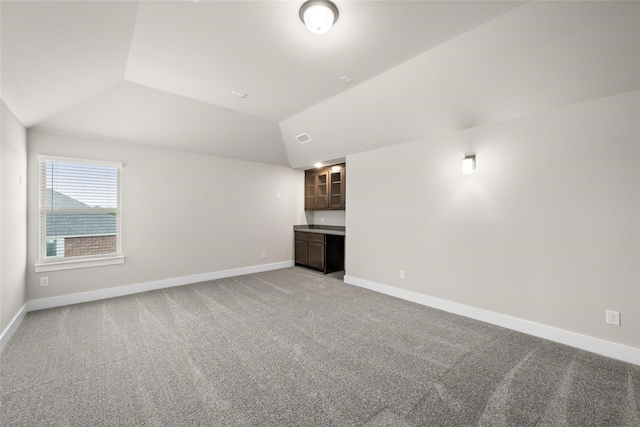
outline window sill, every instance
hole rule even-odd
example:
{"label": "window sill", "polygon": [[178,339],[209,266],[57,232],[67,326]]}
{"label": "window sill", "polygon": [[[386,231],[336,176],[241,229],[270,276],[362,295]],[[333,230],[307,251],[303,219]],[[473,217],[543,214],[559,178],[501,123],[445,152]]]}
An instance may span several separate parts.
{"label": "window sill", "polygon": [[95,258],[75,260],[41,263],[35,264],[35,273],[43,272],[64,270],[84,268],[103,266],[109,265],[122,264],[124,263],[124,256],[119,255],[117,256],[113,256],[101,258]]}

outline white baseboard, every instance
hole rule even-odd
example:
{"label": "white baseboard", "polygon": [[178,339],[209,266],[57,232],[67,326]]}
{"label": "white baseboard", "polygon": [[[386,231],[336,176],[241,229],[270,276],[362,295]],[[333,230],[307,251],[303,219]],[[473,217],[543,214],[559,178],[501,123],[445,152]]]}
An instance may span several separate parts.
{"label": "white baseboard", "polygon": [[[640,365],[640,349],[560,329],[513,317],[453,302],[347,275],[343,278],[346,283],[427,306],[546,339],[630,363]],[[276,263],[253,266],[148,282],[125,286],[28,301],[18,312],[0,336],[0,352],[4,349],[26,315],[30,311],[56,307],[134,294],[154,290],[242,275],[291,267],[295,264],[292,260]]]}
{"label": "white baseboard", "polygon": [[640,349],[616,343],[521,319],[473,307],[382,284],[352,276],[345,275],[343,279],[346,283],[416,303],[499,326],[584,350],[630,363],[640,365]]}
{"label": "white baseboard", "polygon": [[28,301],[27,306],[28,311],[32,311],[110,298],[128,295],[155,290],[213,280],[291,267],[294,265],[293,261],[282,262],[245,267],[202,274],[160,280],[118,287],[59,296]]}
{"label": "white baseboard", "polygon": [[24,304],[18,312],[11,321],[6,329],[2,333],[0,336],[0,352],[2,352],[7,344],[18,328],[22,322],[27,313],[27,304]]}

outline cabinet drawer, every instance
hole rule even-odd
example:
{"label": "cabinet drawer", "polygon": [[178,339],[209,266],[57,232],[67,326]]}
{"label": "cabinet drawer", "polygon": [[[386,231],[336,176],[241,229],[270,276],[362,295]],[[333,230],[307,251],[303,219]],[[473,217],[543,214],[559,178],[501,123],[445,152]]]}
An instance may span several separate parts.
{"label": "cabinet drawer", "polygon": [[308,241],[310,233],[306,232],[295,231],[295,240],[301,240]]}
{"label": "cabinet drawer", "polygon": [[308,237],[309,241],[316,242],[320,242],[324,243],[325,241],[325,236],[324,234],[316,233],[308,233],[309,235]]}

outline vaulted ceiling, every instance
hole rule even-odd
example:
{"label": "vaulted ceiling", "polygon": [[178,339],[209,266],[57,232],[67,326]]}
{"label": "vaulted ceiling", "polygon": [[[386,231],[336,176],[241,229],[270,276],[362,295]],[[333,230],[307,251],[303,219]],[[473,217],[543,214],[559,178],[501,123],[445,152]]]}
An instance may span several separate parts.
{"label": "vaulted ceiling", "polygon": [[[1,98],[26,127],[82,137],[147,144],[225,157],[304,168],[316,162],[342,158],[352,153],[531,114],[577,102],[640,89],[640,9],[638,2],[551,2],[441,1],[334,1],[341,12],[336,25],[325,35],[310,34],[298,18],[301,1],[1,1]],[[294,136],[307,132],[312,141],[301,145]],[[340,79],[344,75],[352,79],[349,84]],[[243,99],[232,92],[249,95]]]}

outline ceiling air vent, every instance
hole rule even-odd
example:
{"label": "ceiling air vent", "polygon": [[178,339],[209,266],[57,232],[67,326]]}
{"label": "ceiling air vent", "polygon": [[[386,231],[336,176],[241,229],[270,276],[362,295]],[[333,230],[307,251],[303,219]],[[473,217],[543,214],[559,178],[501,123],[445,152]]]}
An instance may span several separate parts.
{"label": "ceiling air vent", "polygon": [[311,139],[308,134],[304,133],[299,135],[298,135],[295,137],[300,144],[303,144],[308,142],[312,140]]}

